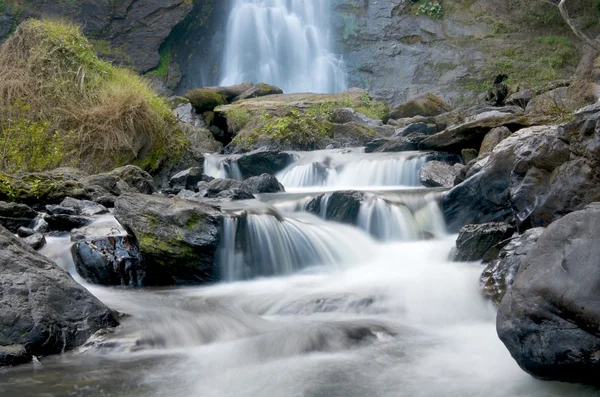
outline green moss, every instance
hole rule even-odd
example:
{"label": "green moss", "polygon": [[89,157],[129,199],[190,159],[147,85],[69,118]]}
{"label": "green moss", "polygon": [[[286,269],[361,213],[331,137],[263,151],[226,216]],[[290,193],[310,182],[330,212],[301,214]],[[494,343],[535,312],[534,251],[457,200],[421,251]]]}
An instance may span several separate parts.
{"label": "green moss", "polygon": [[243,129],[246,125],[252,121],[253,115],[247,110],[243,108],[235,108],[230,111],[226,112],[225,116],[227,121],[228,128],[230,132],[235,133]]}
{"label": "green moss", "polygon": [[170,45],[168,44],[161,46],[159,53],[160,57],[159,63],[157,67],[148,73],[148,75],[155,76],[164,79],[168,76],[169,71],[171,67],[171,52]]}
{"label": "green moss", "polygon": [[198,110],[202,112],[208,110],[212,110],[218,106],[223,105],[227,103],[225,96],[221,94],[209,89],[202,88],[198,89],[191,90],[186,93],[186,98],[189,99],[193,106]]}

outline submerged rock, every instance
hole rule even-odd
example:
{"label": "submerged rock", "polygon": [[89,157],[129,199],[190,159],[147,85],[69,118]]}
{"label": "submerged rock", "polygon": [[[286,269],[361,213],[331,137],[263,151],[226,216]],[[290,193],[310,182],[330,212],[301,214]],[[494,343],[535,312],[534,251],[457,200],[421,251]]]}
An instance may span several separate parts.
{"label": "submerged rock", "polygon": [[177,283],[197,283],[211,281],[213,277],[213,261],[219,240],[218,231],[220,211],[217,207],[197,200],[188,200],[138,194],[127,194],[118,198],[115,204],[115,215],[117,219],[137,241],[143,258],[143,265],[146,273],[145,278],[145,285],[171,285]]}
{"label": "submerged rock", "polygon": [[498,306],[506,293],[510,289],[521,264],[527,254],[535,245],[538,239],[544,231],[544,228],[534,228],[513,239],[505,246],[500,251],[497,258],[488,264],[481,276],[480,280],[483,288],[484,294]]}
{"label": "submerged rock", "polygon": [[[360,210],[361,205],[365,198],[364,192],[355,191],[337,191],[330,194],[323,194],[316,197],[307,204],[306,210],[320,216],[326,220],[350,224],[355,224]],[[324,209],[325,213],[321,213]]]}
{"label": "submerged rock", "polygon": [[117,322],[111,311],[53,262],[34,251],[4,228],[0,226],[0,266],[2,273],[0,280],[0,325],[0,366],[19,364],[34,356],[42,356],[60,353],[82,345],[90,336],[100,329],[117,325]]}
{"label": "submerged rock", "polygon": [[599,371],[600,330],[600,267],[598,261],[600,250],[598,239],[600,232],[600,204],[594,203],[585,209],[568,215],[550,225],[522,261],[514,283],[502,300],[497,318],[497,330],[500,338],[521,368],[538,378],[552,380],[600,385]]}
{"label": "submerged rock", "polygon": [[487,256],[496,257],[497,253],[512,235],[515,230],[507,224],[498,222],[475,225],[466,225],[460,231],[456,243],[457,250],[454,261],[478,261],[483,259]]}

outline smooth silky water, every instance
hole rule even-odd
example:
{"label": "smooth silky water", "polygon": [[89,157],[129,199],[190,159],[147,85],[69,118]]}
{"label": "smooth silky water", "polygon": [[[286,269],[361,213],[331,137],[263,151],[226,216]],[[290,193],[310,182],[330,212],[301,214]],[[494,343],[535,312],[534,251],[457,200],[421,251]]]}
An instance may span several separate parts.
{"label": "smooth silky water", "polygon": [[[155,289],[107,288],[83,284],[106,305],[123,314],[121,326],[111,335],[92,338],[85,347],[59,356],[44,358],[40,362],[0,371],[0,396],[13,397],[47,396],[180,397],[410,397],[521,396],[525,397],[600,396],[599,390],[576,385],[537,381],[519,369],[495,334],[495,308],[481,296],[478,281],[482,268],[480,264],[454,263],[448,259],[456,238],[445,233],[436,207],[441,190],[401,186],[364,190],[369,196],[355,226],[337,224],[303,212],[302,204],[320,192],[300,192],[261,196],[261,201],[239,202],[226,207],[222,243],[217,259],[221,282],[211,286]],[[73,269],[68,236],[53,238],[43,252],[65,269]],[[403,222],[421,232],[434,230],[426,241],[409,234],[378,235],[374,230],[392,230]]]}

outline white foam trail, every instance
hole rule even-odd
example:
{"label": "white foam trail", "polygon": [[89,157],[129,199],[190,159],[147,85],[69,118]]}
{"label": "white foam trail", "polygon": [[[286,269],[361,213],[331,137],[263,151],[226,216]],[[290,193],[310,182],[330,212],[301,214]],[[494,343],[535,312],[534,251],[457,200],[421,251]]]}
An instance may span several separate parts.
{"label": "white foam trail", "polygon": [[344,59],[333,54],[330,47],[332,25],[331,2],[324,0],[233,0],[226,30],[227,36],[223,61],[221,85],[227,86],[244,82],[265,83],[276,85],[287,93],[302,92],[331,93],[344,91],[347,87]]}

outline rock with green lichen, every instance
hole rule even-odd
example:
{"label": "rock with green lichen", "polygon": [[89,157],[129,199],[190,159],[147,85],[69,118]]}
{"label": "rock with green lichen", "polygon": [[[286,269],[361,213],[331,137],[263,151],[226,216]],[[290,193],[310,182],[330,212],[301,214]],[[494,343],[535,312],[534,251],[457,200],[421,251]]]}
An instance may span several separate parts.
{"label": "rock with green lichen", "polygon": [[225,96],[211,89],[207,88],[201,88],[199,89],[190,90],[186,93],[186,97],[194,107],[198,113],[202,113],[207,111],[211,111],[220,105],[223,105],[227,103]]}
{"label": "rock with green lichen", "polygon": [[283,94],[283,90],[278,87],[263,83],[259,83],[242,93],[233,100],[234,102],[241,100],[262,97],[270,95]]}
{"label": "rock with green lichen", "polygon": [[146,273],[144,283],[148,285],[169,285],[185,283],[201,283],[213,280],[213,263],[219,240],[218,233],[220,210],[215,206],[200,201],[141,194],[126,194],[119,197],[115,203],[115,215],[118,220],[136,240],[141,252],[144,268]]}
{"label": "rock with green lichen", "polygon": [[451,111],[452,107],[441,98],[433,94],[429,93],[420,97],[410,100],[399,105],[391,111],[390,118],[395,119],[409,118],[417,116],[430,117],[439,115]]}

